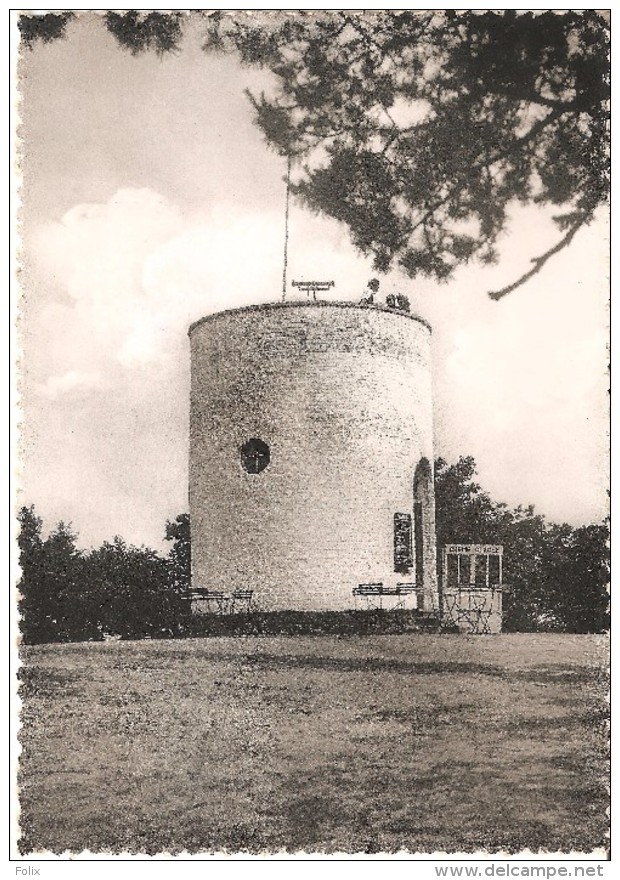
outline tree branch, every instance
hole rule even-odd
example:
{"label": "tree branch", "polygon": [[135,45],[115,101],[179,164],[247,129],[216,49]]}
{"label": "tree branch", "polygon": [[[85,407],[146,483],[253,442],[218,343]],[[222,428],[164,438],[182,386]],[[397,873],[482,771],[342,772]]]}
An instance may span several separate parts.
{"label": "tree branch", "polygon": [[[531,129],[518,139],[509,147],[499,151],[493,156],[488,157],[484,160],[471,166],[471,171],[479,170],[494,164],[508,156],[524,145],[548,125],[568,111],[556,108],[545,117],[534,124]],[[414,226],[412,232],[426,223],[429,218],[452,198],[458,195],[466,186],[467,181],[463,180],[430,208]]]}
{"label": "tree branch", "polygon": [[527,91],[517,88],[495,83],[486,90],[475,92],[474,95],[477,98],[483,97],[488,94],[493,94],[498,96],[507,97],[516,101],[521,101],[538,104],[553,109],[558,109],[566,111],[577,109],[576,97],[568,100],[546,98],[535,91]]}
{"label": "tree branch", "polygon": [[496,302],[522,285],[541,270],[548,260],[554,255],[569,245],[579,229],[589,221],[591,215],[586,214],[579,219],[570,229],[564,237],[554,246],[540,256],[532,259],[533,268],[527,272],[511,284],[497,291],[489,291],[488,296]]}

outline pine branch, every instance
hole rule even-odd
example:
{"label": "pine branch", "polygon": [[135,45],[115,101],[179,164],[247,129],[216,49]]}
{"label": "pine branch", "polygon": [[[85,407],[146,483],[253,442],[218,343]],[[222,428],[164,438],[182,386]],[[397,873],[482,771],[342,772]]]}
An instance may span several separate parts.
{"label": "pine branch", "polygon": [[582,226],[587,224],[591,218],[591,214],[586,214],[581,217],[569,230],[565,236],[555,245],[543,254],[538,257],[532,259],[533,268],[527,272],[511,284],[497,291],[490,291],[487,295],[496,302],[525,283],[532,277],[537,274],[551,257],[569,245],[577,232]]}
{"label": "pine branch", "polygon": [[[482,170],[516,153],[550,124],[554,122],[568,111],[567,109],[556,108],[545,117],[534,124],[531,129],[515,141],[508,147],[498,151],[494,155],[482,157],[479,161],[472,164],[470,171]],[[434,214],[437,210],[445,205],[450,199],[458,196],[468,185],[464,178],[444,196],[434,203],[428,211],[414,225],[412,232],[424,225]],[[400,134],[390,141],[390,145],[399,138]],[[411,129],[401,129],[401,134]],[[411,159],[407,161],[415,161]]]}

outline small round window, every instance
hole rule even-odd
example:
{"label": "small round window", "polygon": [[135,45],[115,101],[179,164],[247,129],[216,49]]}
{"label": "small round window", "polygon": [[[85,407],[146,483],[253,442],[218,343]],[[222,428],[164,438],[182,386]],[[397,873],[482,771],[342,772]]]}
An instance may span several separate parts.
{"label": "small round window", "polygon": [[268,445],[260,439],[256,438],[252,438],[242,445],[241,450],[241,462],[244,469],[247,473],[253,474],[257,474],[261,472],[269,465],[270,459],[270,450]]}

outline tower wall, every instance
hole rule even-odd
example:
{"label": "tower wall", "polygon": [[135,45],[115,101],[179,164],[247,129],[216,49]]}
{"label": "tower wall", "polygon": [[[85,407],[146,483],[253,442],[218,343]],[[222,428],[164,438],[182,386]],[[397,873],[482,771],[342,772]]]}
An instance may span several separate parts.
{"label": "tower wall", "polygon": [[[377,307],[321,302],[273,304],[210,315],[191,326],[190,506],[192,542],[192,576],[194,585],[218,590],[253,589],[256,606],[263,609],[341,609],[354,607],[353,588],[361,583],[380,582],[390,586],[414,577],[394,571],[394,513],[414,514],[414,478],[422,460],[433,463],[430,328],[419,318]],[[426,608],[436,606],[434,511],[431,475],[430,496],[424,507],[423,571]],[[267,443],[269,462],[258,474],[243,469],[241,448],[252,439]]]}

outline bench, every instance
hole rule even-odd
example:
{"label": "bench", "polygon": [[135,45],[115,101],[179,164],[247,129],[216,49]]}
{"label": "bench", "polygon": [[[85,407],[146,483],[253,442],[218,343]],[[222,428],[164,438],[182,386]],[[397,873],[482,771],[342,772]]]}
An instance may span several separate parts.
{"label": "bench", "polygon": [[[191,602],[202,602],[206,603],[208,611],[213,611],[216,613],[224,613],[227,597],[223,591],[216,590],[212,590],[205,588],[194,588],[189,592]],[[214,604],[214,608],[210,607]]]}
{"label": "bench", "polygon": [[413,594],[418,592],[418,586],[414,583],[397,583],[397,588],[401,595]]}
{"label": "bench", "polygon": [[[189,595],[191,602],[206,602],[208,611],[222,614],[227,613],[231,613],[236,610],[238,606],[242,606],[246,612],[250,610],[253,594],[253,590],[245,589],[236,590],[229,594],[222,591],[196,587],[191,590]],[[211,605],[215,605],[212,609]]]}
{"label": "bench", "polygon": [[383,582],[373,583],[361,584],[353,588],[353,596],[380,596],[383,592]]}
{"label": "bench", "polygon": [[[418,592],[416,585],[412,583],[398,583],[393,587],[384,586],[382,582],[360,584],[353,588],[352,592],[355,599],[359,597],[365,600],[367,608],[377,607],[381,610],[383,597],[404,597]],[[394,607],[399,608],[404,607],[405,602],[404,598]]]}
{"label": "bench", "polygon": [[247,589],[242,589],[236,590],[230,595],[230,614],[237,610],[239,605],[244,611],[249,611],[251,607],[253,594],[253,590]]}

